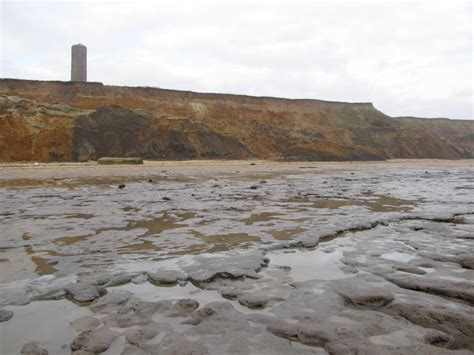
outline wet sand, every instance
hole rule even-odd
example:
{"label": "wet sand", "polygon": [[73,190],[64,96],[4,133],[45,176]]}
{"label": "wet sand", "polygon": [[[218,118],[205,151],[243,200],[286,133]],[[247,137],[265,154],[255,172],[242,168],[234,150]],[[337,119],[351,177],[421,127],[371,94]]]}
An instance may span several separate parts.
{"label": "wet sand", "polygon": [[[384,162],[316,163],[303,162],[219,161],[146,162],[141,166],[100,166],[93,164],[0,164],[0,307],[6,313],[13,310],[13,317],[0,323],[0,354],[18,353],[25,343],[57,353],[70,353],[78,350],[108,354],[203,353],[325,353],[471,353],[474,349],[474,253],[474,161],[397,160]],[[26,326],[43,322],[46,314],[68,308],[69,317],[50,319],[52,328],[63,324],[62,332],[28,332]]]}
{"label": "wet sand", "polygon": [[0,163],[0,180],[40,180],[45,179],[109,177],[123,176],[130,177],[143,177],[164,172],[176,174],[195,175],[209,177],[213,174],[260,174],[297,173],[308,169],[322,172],[352,170],[357,171],[387,169],[399,169],[423,167],[445,167],[474,166],[474,160],[463,160],[407,159],[396,159],[385,161],[361,162],[285,162],[263,161],[259,160],[251,161],[203,160],[179,161],[144,161],[144,165],[99,165],[95,162],[77,163]]}

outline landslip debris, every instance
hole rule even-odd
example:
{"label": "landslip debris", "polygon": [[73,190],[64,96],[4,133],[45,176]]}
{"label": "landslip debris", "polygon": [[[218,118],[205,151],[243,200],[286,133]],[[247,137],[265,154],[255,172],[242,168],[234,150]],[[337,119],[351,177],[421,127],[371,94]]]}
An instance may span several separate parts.
{"label": "landslip debris", "polygon": [[97,163],[101,165],[117,165],[128,164],[132,165],[143,164],[143,159],[138,157],[102,157],[97,160]]}

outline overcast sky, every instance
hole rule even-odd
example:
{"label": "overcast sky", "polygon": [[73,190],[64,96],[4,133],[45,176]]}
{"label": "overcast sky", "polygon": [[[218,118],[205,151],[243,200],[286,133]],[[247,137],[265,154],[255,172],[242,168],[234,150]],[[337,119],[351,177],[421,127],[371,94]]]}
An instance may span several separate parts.
{"label": "overcast sky", "polygon": [[88,80],[113,85],[152,86],[172,89],[297,98],[310,98],[339,101],[372,102],[380,110],[392,116],[409,115],[427,117],[473,118],[473,8],[470,2],[444,1],[445,4],[425,3],[333,2],[329,3],[264,1],[256,5],[255,1],[217,2],[143,2],[135,1],[115,2],[67,1],[41,2],[1,0],[1,77],[47,80],[70,80],[70,45],[81,42],[88,47]]}

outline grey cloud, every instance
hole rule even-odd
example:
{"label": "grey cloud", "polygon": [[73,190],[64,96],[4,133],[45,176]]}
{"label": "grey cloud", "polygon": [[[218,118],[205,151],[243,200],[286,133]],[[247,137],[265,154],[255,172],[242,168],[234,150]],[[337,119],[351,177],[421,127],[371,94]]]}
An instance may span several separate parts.
{"label": "grey cloud", "polygon": [[412,115],[434,117],[472,118],[472,6],[468,4],[395,3],[271,3],[237,2],[231,3],[195,2],[191,4],[164,2],[44,2],[2,2],[2,40],[1,77],[68,80],[70,44],[81,42],[88,46],[90,80],[119,85],[144,85],[187,90],[323,99],[343,101],[371,101],[381,110],[391,115]]}

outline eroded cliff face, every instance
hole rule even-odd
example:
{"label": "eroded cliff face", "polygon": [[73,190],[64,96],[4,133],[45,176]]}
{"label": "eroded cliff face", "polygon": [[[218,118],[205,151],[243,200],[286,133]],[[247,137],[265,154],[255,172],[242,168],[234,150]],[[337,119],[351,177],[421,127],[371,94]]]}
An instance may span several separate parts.
{"label": "eroded cliff face", "polygon": [[43,162],[54,161],[67,161],[71,160],[73,130],[75,125],[75,118],[85,112],[68,106],[45,104],[13,97],[0,96],[0,162],[37,161]]}
{"label": "eroded cliff face", "polygon": [[298,100],[218,94],[209,94],[147,88],[105,86],[99,83],[60,82],[2,79],[0,85],[0,161],[67,161],[95,159],[105,156],[141,156],[148,159],[242,159],[252,158],[298,160],[375,160],[391,158],[431,158],[454,159],[474,157],[474,122],[445,120],[441,122],[408,118],[392,118],[375,109],[371,103],[345,103],[314,100]]}
{"label": "eroded cliff face", "polygon": [[78,117],[75,122],[72,145],[74,158],[80,160],[95,159],[106,156],[136,156],[148,159],[210,159],[214,158],[225,159],[244,159],[252,156],[251,152],[237,140],[215,132],[205,125],[185,119],[172,119],[165,117],[157,117],[144,113],[122,108],[114,105],[99,108],[92,113]]}

